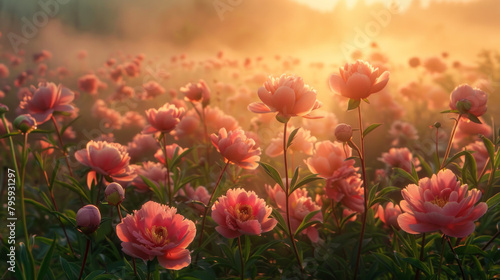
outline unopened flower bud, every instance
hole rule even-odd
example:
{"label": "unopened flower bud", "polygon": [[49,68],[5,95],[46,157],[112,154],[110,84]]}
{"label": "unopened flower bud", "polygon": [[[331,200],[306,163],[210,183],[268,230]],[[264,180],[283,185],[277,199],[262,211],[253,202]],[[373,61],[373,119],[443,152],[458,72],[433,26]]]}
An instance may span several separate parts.
{"label": "unopened flower bud", "polygon": [[339,124],[338,124],[335,129],[335,136],[339,142],[347,142],[351,140],[353,133],[352,127],[350,125],[343,123]]}
{"label": "unopened flower bud", "polygon": [[97,230],[100,224],[101,216],[99,210],[96,206],[89,204],[79,209],[76,215],[76,221],[78,229],[85,234],[91,234]]}
{"label": "unopened flower bud", "polygon": [[435,122],[434,125],[435,128],[440,128],[441,126],[440,122]]}
{"label": "unopened flower bud", "polygon": [[0,103],[0,115],[2,115],[7,112],[9,111],[9,110],[8,106],[4,105],[5,104]]}
{"label": "unopened flower bud", "polygon": [[458,111],[463,114],[464,113],[468,113],[472,106],[469,100],[460,100],[456,102],[456,106]]}
{"label": "unopened flower bud", "polygon": [[125,192],[123,188],[120,184],[113,182],[108,185],[105,190],[105,198],[107,202],[111,205],[118,205],[123,202],[123,201],[125,197]]}
{"label": "unopened flower bud", "polygon": [[13,122],[14,127],[20,131],[24,133],[28,133],[37,128],[37,124],[36,121],[31,115],[27,114],[22,114],[17,117]]}

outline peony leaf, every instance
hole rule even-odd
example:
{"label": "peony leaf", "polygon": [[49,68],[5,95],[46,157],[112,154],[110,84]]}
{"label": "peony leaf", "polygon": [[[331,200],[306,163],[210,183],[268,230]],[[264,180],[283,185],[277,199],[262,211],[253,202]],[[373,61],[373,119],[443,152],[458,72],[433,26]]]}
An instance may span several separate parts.
{"label": "peony leaf", "polygon": [[349,99],[348,105],[348,109],[347,109],[348,111],[351,110],[358,108],[360,106],[361,100],[359,99]]}
{"label": "peony leaf", "polygon": [[299,166],[297,166],[294,172],[292,179],[290,183],[290,189],[294,189],[294,185],[295,185],[298,179],[299,175]]}
{"label": "peony leaf", "polygon": [[277,210],[273,208],[272,211],[272,215],[278,222],[278,226],[283,232],[288,233],[288,229],[287,224],[284,219],[280,212]]}
{"label": "peony leaf", "polygon": [[366,135],[378,127],[382,125],[383,124],[375,123],[377,124],[372,124],[363,131],[363,137],[366,137]]}
{"label": "peony leaf", "polygon": [[474,115],[470,113],[467,113],[467,116],[469,119],[471,121],[478,124],[482,124],[482,122]]}
{"label": "peony leaf", "polygon": [[500,193],[495,194],[493,197],[492,197],[487,200],[486,203],[488,205],[488,209],[490,209],[494,207],[499,203],[500,203]]}
{"label": "peony leaf", "polygon": [[310,221],[316,214],[320,212],[320,210],[316,210],[311,212],[306,215],[297,229],[294,234],[296,236],[301,232],[306,229],[316,224],[320,224],[321,222],[322,221],[313,220],[315,221]]}
{"label": "peony leaf", "polygon": [[302,179],[294,186],[290,188],[290,194],[291,194],[297,189],[303,186],[304,185],[317,180],[319,179],[323,179],[322,177],[318,177],[317,174],[310,174]]}
{"label": "peony leaf", "polygon": [[276,183],[280,185],[280,186],[283,190],[285,193],[285,187],[284,187],[282,178],[278,171],[272,166],[268,164],[260,162],[258,162],[264,169],[265,171]]}
{"label": "peony leaf", "polygon": [[494,163],[495,161],[495,148],[491,140],[483,135],[480,135],[480,137],[482,140],[488,152],[489,156],[490,163]]}
{"label": "peony leaf", "polygon": [[417,185],[418,185],[418,179],[413,177],[411,174],[404,170],[400,168],[394,168],[395,174],[407,179],[413,183]]}
{"label": "peony leaf", "polygon": [[143,175],[139,175],[145,184],[153,191],[160,201],[164,201],[164,196],[162,191],[150,180],[144,176]]}
{"label": "peony leaf", "polygon": [[45,256],[40,266],[39,273],[38,271],[37,279],[41,280],[45,279],[45,276],[48,270],[50,270],[50,268],[49,268],[55,245],[56,243],[57,235],[56,235],[49,249],[45,255]]}
{"label": "peony leaf", "polygon": [[300,128],[297,128],[293,130],[290,134],[287,141],[286,148],[288,149],[293,142],[294,139],[297,133]]}

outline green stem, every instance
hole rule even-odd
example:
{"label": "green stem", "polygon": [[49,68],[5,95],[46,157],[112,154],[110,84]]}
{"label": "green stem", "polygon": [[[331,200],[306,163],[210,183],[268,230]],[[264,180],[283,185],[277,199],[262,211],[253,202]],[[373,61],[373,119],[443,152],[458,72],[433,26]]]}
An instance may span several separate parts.
{"label": "green stem", "polygon": [[286,217],[287,227],[289,235],[293,250],[303,278],[304,274],[303,268],[295,241],[294,233],[293,232],[291,226],[290,212],[289,205],[289,200],[291,193],[289,193],[289,178],[288,174],[287,153],[287,123],[288,122],[284,123],[283,138],[283,150],[284,158],[285,180],[285,195],[286,199],[285,203],[286,211]]}
{"label": "green stem", "polygon": [[79,275],[78,280],[80,280],[83,274],[84,269],[88,254],[90,246],[91,241],[89,240],[91,239],[87,239],[86,247],[82,264]]}
{"label": "green stem", "polygon": [[241,267],[241,280],[244,280],[245,268],[245,262],[243,258],[242,247],[241,243],[241,239],[239,235],[238,238],[238,246],[240,255]]}
{"label": "green stem", "polygon": [[460,119],[462,116],[462,114],[459,114],[458,118],[455,122],[455,124],[453,128],[450,136],[445,154],[443,160],[439,169],[441,170],[442,169],[445,167],[447,158],[448,158],[454,138],[455,134],[456,134],[456,130],[458,126]]}
{"label": "green stem", "polygon": [[166,132],[165,134],[164,132],[162,142],[163,140],[163,149],[165,161],[165,165],[167,172],[166,180],[167,182],[167,187],[166,185],[167,190],[167,194],[168,198],[169,206],[172,207],[173,199],[173,191],[171,188],[170,176],[170,172],[168,162],[168,158],[166,148],[167,141],[166,138]]}
{"label": "green stem", "polygon": [[54,124],[57,134],[60,146],[61,146],[61,150],[63,151],[64,157],[71,177],[74,177],[69,161],[68,156],[68,154],[65,148],[64,147],[62,140],[62,136],[61,135],[56,121],[53,115],[52,114],[51,118]]}
{"label": "green stem", "polygon": [[465,280],[466,278],[463,268],[461,264],[461,262],[452,245],[449,237],[447,236],[446,235],[447,242],[450,248],[451,249],[456,260],[458,265],[461,272],[462,278]]}
{"label": "green stem", "polygon": [[367,201],[367,178],[366,176],[365,157],[364,143],[363,128],[361,110],[361,106],[358,106],[358,115],[359,125],[360,137],[361,151],[355,146],[358,152],[360,159],[362,171],[363,186],[364,196],[363,203],[364,201],[364,211],[362,214],[362,225],[356,259],[354,277],[353,279],[357,279],[359,264],[361,255],[362,245],[363,240],[366,227],[366,221],[368,208]]}
{"label": "green stem", "polygon": [[[9,143],[12,160],[16,174],[20,174],[19,173],[16,156],[15,153],[14,145],[13,141],[12,136],[9,136]],[[1,115],[1,116],[3,124],[8,135],[9,133],[10,135],[10,131],[4,114]],[[19,189],[19,184],[17,180],[16,179],[16,184]]]}

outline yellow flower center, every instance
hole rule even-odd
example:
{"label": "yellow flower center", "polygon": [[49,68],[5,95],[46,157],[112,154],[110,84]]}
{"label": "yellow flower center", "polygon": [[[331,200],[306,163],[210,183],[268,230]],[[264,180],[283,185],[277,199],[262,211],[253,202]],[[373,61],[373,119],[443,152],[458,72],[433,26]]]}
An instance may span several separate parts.
{"label": "yellow flower center", "polygon": [[150,229],[146,229],[151,238],[151,241],[156,245],[162,246],[168,243],[169,242],[167,229],[163,226],[154,226]]}
{"label": "yellow flower center", "polygon": [[432,201],[430,202],[442,208],[444,206],[448,203],[448,201],[442,198],[437,197]]}
{"label": "yellow flower center", "polygon": [[249,220],[254,219],[253,212],[253,210],[251,206],[247,204],[240,204],[238,203],[235,208],[236,215],[237,219],[242,220],[240,221],[245,221]]}

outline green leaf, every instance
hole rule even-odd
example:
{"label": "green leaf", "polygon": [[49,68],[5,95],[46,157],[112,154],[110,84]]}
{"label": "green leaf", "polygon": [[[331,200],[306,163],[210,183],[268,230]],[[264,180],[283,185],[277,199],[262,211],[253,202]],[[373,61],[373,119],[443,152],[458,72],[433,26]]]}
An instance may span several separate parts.
{"label": "green leaf", "polygon": [[179,155],[177,155],[179,149],[178,146],[174,152],[174,155],[171,161],[170,163],[169,161],[169,169],[172,169],[180,163],[181,159],[185,157],[186,155],[192,151],[192,148],[190,148],[186,150]]}
{"label": "green leaf", "polygon": [[290,188],[293,189],[294,189],[294,185],[295,185],[299,176],[299,166],[297,166],[294,172],[292,179],[290,183]]}
{"label": "green leaf", "polygon": [[287,224],[279,211],[273,208],[272,213],[273,217],[278,221],[278,227],[286,233],[288,233],[288,229]]}
{"label": "green leaf", "polygon": [[297,189],[307,184],[320,179],[324,179],[322,177],[318,177],[317,174],[310,174],[301,179],[297,184],[290,189],[290,194],[291,194]]}
{"label": "green leaf", "polygon": [[158,186],[149,179],[142,175],[139,175],[146,185],[153,191],[160,201],[164,201],[164,197],[163,193],[158,187]]}
{"label": "green leaf", "polygon": [[278,171],[272,166],[268,164],[262,162],[258,162],[264,169],[267,174],[278,184],[280,185],[280,186],[283,190],[285,193],[285,187],[284,187],[282,178]]}
{"label": "green leaf", "polygon": [[473,182],[475,187],[477,187],[477,165],[475,160],[471,153],[469,152],[470,153],[465,153],[465,161],[464,166],[465,166],[469,167],[466,169],[470,172],[472,181]]}
{"label": "green leaf", "polygon": [[57,180],[56,182],[63,187],[64,187],[75,192],[76,193],[81,197],[85,199],[88,202],[90,202],[90,199],[88,195],[79,187],[72,184],[68,184],[68,183]]}
{"label": "green leaf", "polygon": [[368,202],[373,201],[375,197],[379,184],[376,184],[376,185],[372,187],[369,191],[368,196]]}
{"label": "green leaf", "polygon": [[461,256],[462,255],[479,255],[486,256],[487,254],[486,252],[476,245],[470,244],[466,245],[461,245],[454,248],[457,255]]}
{"label": "green leaf", "polygon": [[20,134],[22,133],[20,132],[13,132],[11,133],[2,135],[0,138],[1,139],[13,136]]}
{"label": "green leaf", "polygon": [[480,137],[482,140],[488,152],[490,160],[490,163],[494,163],[495,161],[495,149],[494,145],[491,140],[486,137],[482,135],[480,135]]}
{"label": "green leaf", "polygon": [[51,130],[46,130],[36,129],[34,130],[33,130],[29,133],[44,133],[49,134],[54,132]]}
{"label": "green leaf", "polygon": [[374,124],[372,124],[366,128],[363,132],[363,137],[367,137],[365,136],[367,135],[372,131],[378,127],[382,125],[383,124],[376,123]]}
{"label": "green leaf", "polygon": [[321,221],[316,221],[318,220],[313,221],[310,221],[316,214],[320,212],[320,210],[316,210],[311,212],[306,215],[297,229],[294,234],[296,236],[301,232],[306,229],[316,224],[321,224]]}
{"label": "green leaf", "polygon": [[458,115],[459,111],[457,110],[445,110],[440,112],[441,113],[457,113]]}
{"label": "green leaf", "polygon": [[50,213],[53,211],[44,205],[32,199],[26,198],[23,200],[27,203],[31,204],[40,209],[46,211]]}
{"label": "green leaf", "polygon": [[19,244],[20,248],[20,260],[22,264],[24,273],[25,273],[26,279],[34,279],[34,274],[35,268],[34,270],[34,265],[30,260],[29,254],[31,253],[27,251],[29,250],[24,242],[20,242]]}
{"label": "green leaf", "polygon": [[447,163],[443,166],[446,166],[457,159],[463,156],[467,153],[469,152],[467,151],[461,151],[449,158],[448,159],[446,162]]}
{"label": "green leaf", "polygon": [[488,205],[488,209],[490,209],[494,207],[499,203],[500,203],[500,192],[496,194],[492,197],[487,200],[486,203]]}
{"label": "green leaf", "polygon": [[82,116],[79,116],[77,117],[72,120],[67,124],[62,127],[60,133],[62,136],[66,130],[80,118]]}
{"label": "green leaf", "polygon": [[470,113],[467,113],[467,116],[469,119],[471,121],[478,124],[482,124],[482,122],[474,115]]}
{"label": "green leaf", "polygon": [[368,104],[370,104],[369,100],[366,98],[361,99]]}
{"label": "green leaf", "polygon": [[407,179],[413,183],[417,185],[418,185],[418,179],[414,178],[411,174],[404,170],[396,167],[395,169],[394,167],[395,174]]}
{"label": "green leaf", "polygon": [[433,171],[431,167],[427,162],[421,155],[417,154],[416,155],[416,156],[419,160],[420,164],[426,172],[428,177],[431,177],[433,175]]}
{"label": "green leaf", "polygon": [[37,279],[41,280],[45,279],[44,277],[47,272],[49,269],[50,262],[53,254],[54,249],[56,242],[57,237],[54,237],[54,239],[49,249],[41,263],[38,275],[37,274]]}
{"label": "green leaf", "polygon": [[292,143],[297,133],[300,128],[301,127],[294,129],[290,134],[287,140],[286,148],[288,149]]}
{"label": "green leaf", "polygon": [[382,189],[382,190],[377,193],[377,197],[384,197],[385,195],[394,191],[399,191],[402,189],[398,187],[388,186],[390,187],[386,187]]}
{"label": "green leaf", "polygon": [[404,261],[419,269],[427,275],[430,275],[430,273],[429,269],[425,263],[417,259],[413,258],[403,258],[403,262]]}
{"label": "green leaf", "polygon": [[63,269],[67,277],[65,278],[70,279],[78,279],[79,273],[79,269],[80,267],[76,264],[67,262],[61,255],[60,258],[60,262]]}
{"label": "green leaf", "polygon": [[348,111],[351,110],[358,108],[361,102],[361,100],[359,99],[349,99],[348,105],[348,109],[347,109]]}

